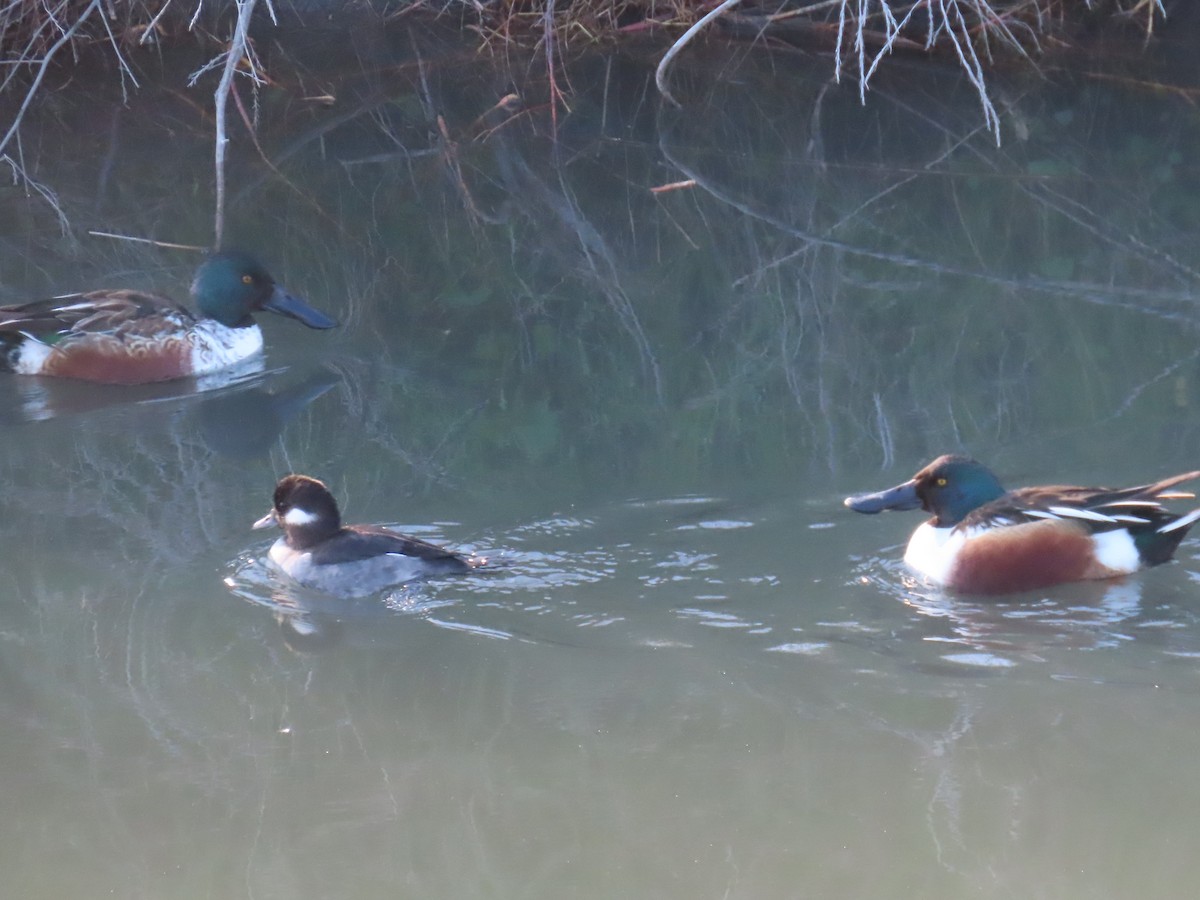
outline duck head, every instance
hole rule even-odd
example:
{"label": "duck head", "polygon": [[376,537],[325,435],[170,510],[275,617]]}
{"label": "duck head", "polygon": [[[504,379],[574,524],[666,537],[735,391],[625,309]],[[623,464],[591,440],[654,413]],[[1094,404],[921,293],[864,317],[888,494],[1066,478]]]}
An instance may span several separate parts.
{"label": "duck head", "polygon": [[284,290],[258,261],[247,254],[234,251],[224,251],[212,255],[198,268],[190,291],[201,314],[228,327],[242,327],[252,324],[252,313],[265,310],[292,318],[313,329],[328,329],[337,325],[336,321]]}

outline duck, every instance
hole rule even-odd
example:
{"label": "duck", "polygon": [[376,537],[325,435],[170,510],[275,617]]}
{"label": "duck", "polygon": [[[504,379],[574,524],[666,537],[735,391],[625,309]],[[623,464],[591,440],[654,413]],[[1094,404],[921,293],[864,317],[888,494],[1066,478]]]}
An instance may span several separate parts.
{"label": "duck", "polygon": [[141,384],[206,375],[236,365],[262,352],[263,336],[252,315],[258,311],[270,311],[296,320],[312,329],[334,328],[338,322],[284,290],[254,257],[239,251],[221,251],[207,257],[197,269],[190,290],[199,314],[165,297],[139,290],[106,289],[0,308],[0,370],[22,375],[54,376],[108,384]]}
{"label": "duck", "polygon": [[905,564],[936,585],[967,594],[1006,594],[1041,589],[1068,582],[1118,578],[1168,561],[1192,525],[1200,518],[1200,507],[1179,515],[1168,510],[1162,501],[1192,498],[1195,494],[1173,490],[1177,485],[1200,478],[1199,469],[1143,485],[1125,488],[1061,486],[1035,486],[1006,491],[994,473],[971,457],[952,454],[939,456],[905,482],[884,491],[854,495],[843,500],[846,508],[871,515],[886,510],[923,510],[933,517],[917,527],[906,546]]}
{"label": "duck", "polygon": [[295,473],[280,478],[275,487],[271,511],[252,524],[254,529],[280,526],[285,533],[271,547],[267,556],[272,564],[295,582],[308,588],[343,597],[363,596],[423,577],[466,573],[482,563],[429,542],[376,525],[343,525],[336,500],[322,480]]}

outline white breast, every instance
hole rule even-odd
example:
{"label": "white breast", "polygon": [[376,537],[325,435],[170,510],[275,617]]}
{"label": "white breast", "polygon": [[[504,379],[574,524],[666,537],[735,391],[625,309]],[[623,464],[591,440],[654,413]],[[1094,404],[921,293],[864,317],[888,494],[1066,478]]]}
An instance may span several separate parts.
{"label": "white breast", "polygon": [[213,320],[204,319],[195,325],[190,334],[192,375],[201,375],[220,370],[240,362],[261,352],[263,348],[262,332],[257,325],[237,328],[231,328]]}
{"label": "white breast", "polygon": [[909,541],[904,559],[909,567],[939,584],[945,584],[958,554],[966,543],[979,529],[956,529],[949,527],[936,527],[927,521],[917,528]]}

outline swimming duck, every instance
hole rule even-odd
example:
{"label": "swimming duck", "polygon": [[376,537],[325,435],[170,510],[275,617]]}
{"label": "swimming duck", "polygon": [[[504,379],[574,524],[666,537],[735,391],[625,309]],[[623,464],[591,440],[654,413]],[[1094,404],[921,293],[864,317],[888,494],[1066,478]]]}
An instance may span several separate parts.
{"label": "swimming duck", "polygon": [[1119,577],[1169,560],[1185,534],[1200,517],[1200,507],[1179,516],[1165,508],[1161,501],[1194,497],[1192,493],[1172,491],[1175,486],[1200,477],[1200,471],[1191,471],[1149,484],[1121,489],[1062,486],[1027,487],[1006,492],[995,475],[979,462],[962,455],[942,455],[900,485],[881,492],[856,495],[843,501],[848,508],[863,513],[920,508],[933,515],[912,534],[904,558],[910,567],[934,583],[966,593],[993,594],[1025,591],[1073,581]]}
{"label": "swimming duck", "polygon": [[138,384],[203,375],[229,367],[263,351],[263,335],[251,316],[260,309],[287,316],[315,329],[333,328],[337,322],[286,292],[254,258],[241,252],[220,252],[202,262],[190,287],[199,315],[166,298],[137,290],[102,290],[0,308],[0,369],[19,374],[65,377],[105,383]]}
{"label": "swimming duck", "polygon": [[272,509],[252,526],[257,529],[278,525],[285,532],[270,549],[269,558],[281,571],[304,586],[339,596],[360,596],[424,576],[463,573],[476,566],[477,562],[423,540],[374,525],[342,525],[337,503],[324,483],[306,475],[290,474],[279,480],[275,488]]}

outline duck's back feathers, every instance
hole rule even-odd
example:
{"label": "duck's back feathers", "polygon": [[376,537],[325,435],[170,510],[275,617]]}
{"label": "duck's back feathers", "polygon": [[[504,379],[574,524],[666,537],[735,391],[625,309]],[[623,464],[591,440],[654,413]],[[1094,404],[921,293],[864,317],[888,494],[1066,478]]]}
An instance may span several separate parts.
{"label": "duck's back feathers", "polygon": [[212,320],[201,320],[185,308],[159,296],[133,290],[107,290],[0,308],[0,369],[18,374],[66,377],[101,383],[135,384],[208,374],[260,353],[263,339],[258,328],[227,328]]}
{"label": "duck's back feathers", "polygon": [[408,557],[428,563],[441,572],[465,571],[470,567],[463,558],[448,550],[412,536],[392,531],[381,526],[367,525],[344,526],[337,534],[310,548],[314,565],[328,565],[356,562],[381,556],[386,554]]}
{"label": "duck's back feathers", "polygon": [[1121,489],[1069,486],[1040,486],[1017,489],[977,508],[963,519],[959,526],[967,528],[1055,518],[1075,521],[1094,533],[1125,527],[1133,532],[1140,530],[1155,532],[1161,529],[1176,530],[1184,518],[1163,506],[1161,501],[1191,498],[1193,493],[1169,490],[1179,484],[1200,478],[1200,469],[1170,477],[1154,483]]}
{"label": "duck's back feathers", "polygon": [[163,329],[163,318],[180,327],[189,327],[197,320],[188,310],[165,298],[136,290],[106,290],[65,296],[14,306],[0,307],[0,332],[25,335],[49,342],[74,334],[119,334],[142,335],[151,333],[147,329],[152,326],[157,333]]}

